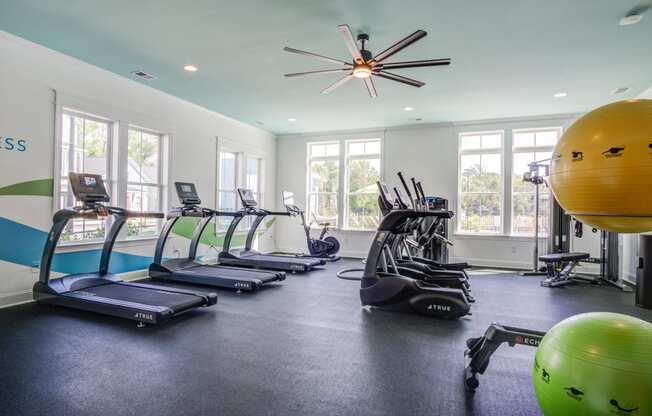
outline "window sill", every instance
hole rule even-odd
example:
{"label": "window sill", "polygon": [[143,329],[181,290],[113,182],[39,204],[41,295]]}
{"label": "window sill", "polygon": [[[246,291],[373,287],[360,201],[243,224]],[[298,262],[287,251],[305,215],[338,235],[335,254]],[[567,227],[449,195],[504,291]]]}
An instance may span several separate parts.
{"label": "window sill", "polygon": [[[78,242],[72,242],[60,243],[57,248],[57,250],[62,252],[71,251],[81,251],[85,249],[101,249],[105,241],[80,241]],[[145,243],[149,243],[158,240],[157,235],[152,237],[130,237],[118,240],[115,243],[115,247],[123,247],[140,246]]]}
{"label": "window sill", "polygon": [[374,233],[377,231],[373,229],[364,230],[352,229],[332,229],[329,231],[333,232],[345,234],[353,234]]}
{"label": "window sill", "polygon": [[[503,241],[505,240],[518,241],[531,241],[535,238],[532,236],[514,235],[500,234],[478,233],[466,233],[454,232],[452,238],[466,240],[479,239]],[[545,236],[540,236],[539,240],[545,240],[549,237]]]}

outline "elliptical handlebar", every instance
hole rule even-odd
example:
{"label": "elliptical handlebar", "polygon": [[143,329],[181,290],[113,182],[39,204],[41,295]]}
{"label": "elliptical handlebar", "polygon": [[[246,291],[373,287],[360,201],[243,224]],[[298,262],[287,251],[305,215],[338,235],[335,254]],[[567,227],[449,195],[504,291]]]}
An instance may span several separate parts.
{"label": "elliptical handlebar", "polygon": [[399,171],[397,174],[410,200],[410,205],[411,203],[412,208],[416,209],[416,206],[409,188],[403,176],[402,172]]}

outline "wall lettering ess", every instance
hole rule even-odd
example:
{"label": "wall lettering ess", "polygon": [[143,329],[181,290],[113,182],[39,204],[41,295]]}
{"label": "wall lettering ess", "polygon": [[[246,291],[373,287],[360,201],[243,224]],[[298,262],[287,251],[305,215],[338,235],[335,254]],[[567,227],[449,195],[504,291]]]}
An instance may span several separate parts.
{"label": "wall lettering ess", "polygon": [[0,136],[0,151],[12,151],[23,152],[27,151],[27,140],[12,137],[8,137]]}

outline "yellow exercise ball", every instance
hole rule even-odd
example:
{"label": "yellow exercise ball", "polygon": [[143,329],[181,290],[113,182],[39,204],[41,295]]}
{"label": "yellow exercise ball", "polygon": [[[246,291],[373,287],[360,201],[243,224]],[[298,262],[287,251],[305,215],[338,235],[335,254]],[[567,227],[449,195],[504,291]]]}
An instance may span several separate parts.
{"label": "yellow exercise ball", "polygon": [[596,109],[579,118],[563,135],[554,150],[551,162],[550,183],[552,191],[564,210],[584,223],[599,229],[623,233],[636,233],[652,231],[652,100],[641,99],[616,102]]}

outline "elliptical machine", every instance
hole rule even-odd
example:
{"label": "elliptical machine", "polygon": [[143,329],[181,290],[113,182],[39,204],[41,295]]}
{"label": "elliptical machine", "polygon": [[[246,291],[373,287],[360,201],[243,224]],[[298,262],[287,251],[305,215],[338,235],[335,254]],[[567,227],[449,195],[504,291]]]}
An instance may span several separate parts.
{"label": "elliptical machine", "polygon": [[[330,229],[330,223],[321,223],[317,221],[313,213],[314,222],[306,223],[304,211],[297,206],[294,201],[294,194],[284,190],[282,194],[285,208],[293,216],[299,216],[305,233],[309,254],[300,254],[294,255],[300,257],[315,257],[324,259],[332,262],[340,259],[341,257],[336,255],[340,248],[340,244],[336,237],[326,235]],[[313,223],[322,226],[322,230],[318,238],[311,237],[311,227]]]}
{"label": "elliptical machine", "polygon": [[[470,286],[468,277],[463,270],[456,270],[446,269],[429,263],[429,260],[414,256],[409,253],[409,248],[406,247],[406,236],[421,226],[424,218],[420,218],[412,221],[405,226],[405,233],[394,235],[389,238],[387,242],[397,267],[397,272],[404,276],[434,284],[440,287],[446,287],[459,289],[463,291],[469,303],[476,301],[470,293]],[[380,209],[383,216],[396,209],[408,209],[401,197],[399,191],[397,194],[396,203],[392,203],[390,198],[389,189],[385,183],[378,181],[379,195],[378,200]],[[409,258],[404,258],[402,254],[402,247],[407,253]],[[437,222],[448,217],[438,217],[433,221]]]}
{"label": "elliptical machine", "polygon": [[[463,290],[444,287],[398,274],[400,270],[396,264],[393,254],[389,245],[394,236],[408,232],[413,222],[426,217],[445,217],[450,218],[451,213],[447,211],[419,211],[407,209],[401,209],[392,211],[383,217],[373,240],[367,257],[364,271],[361,279],[360,294],[362,306],[371,306],[391,310],[412,312],[432,317],[454,319],[467,315],[470,310],[470,304]],[[338,277],[343,278],[338,272]],[[390,267],[394,273],[389,271]]]}

